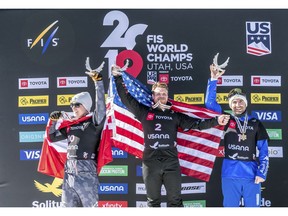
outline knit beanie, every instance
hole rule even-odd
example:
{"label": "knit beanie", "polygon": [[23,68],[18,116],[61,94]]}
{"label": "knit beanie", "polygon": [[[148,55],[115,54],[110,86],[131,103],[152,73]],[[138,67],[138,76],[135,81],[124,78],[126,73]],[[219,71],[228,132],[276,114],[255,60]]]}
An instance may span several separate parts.
{"label": "knit beanie", "polygon": [[80,93],[79,93],[73,96],[73,97],[70,102],[71,103],[81,103],[88,112],[90,112],[92,105],[92,99],[89,93],[90,92],[82,92]]}

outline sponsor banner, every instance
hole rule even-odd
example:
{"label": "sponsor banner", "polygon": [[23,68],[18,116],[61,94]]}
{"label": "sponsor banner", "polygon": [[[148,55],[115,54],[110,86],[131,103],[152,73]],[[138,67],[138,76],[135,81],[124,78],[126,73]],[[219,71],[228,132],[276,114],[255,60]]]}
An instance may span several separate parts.
{"label": "sponsor banner", "polygon": [[47,95],[42,95],[40,96],[18,96],[18,107],[36,107],[49,106],[49,96]]}
{"label": "sponsor banner", "polygon": [[128,176],[128,165],[105,165],[104,168],[103,166],[99,175],[100,176]]}
{"label": "sponsor banner", "polygon": [[176,101],[183,102],[189,104],[194,104],[192,105],[199,104],[204,104],[204,94],[174,94],[174,100]]}
{"label": "sponsor banner", "polygon": [[[270,158],[283,158],[283,147],[277,146],[268,146],[269,159]],[[256,154],[257,158],[259,156],[259,152],[257,148],[256,150]]]}
{"label": "sponsor banner", "polygon": [[142,166],[141,165],[137,165],[136,168],[136,176],[143,176],[142,171]]}
{"label": "sponsor banner", "polygon": [[169,78],[170,80],[169,75],[169,71],[159,71],[159,82],[164,83],[166,83],[168,86],[169,82]]}
{"label": "sponsor banner", "polygon": [[[136,183],[136,194],[141,194],[146,195],[146,188],[144,183]],[[161,195],[166,195],[166,191],[164,185],[162,185],[161,190]]]}
{"label": "sponsor banner", "polygon": [[45,131],[29,131],[21,132],[20,130],[19,135],[19,142],[21,143],[26,142],[24,143],[31,142],[43,142],[45,133]]}
{"label": "sponsor banner", "polygon": [[269,154],[269,158],[283,158],[283,147],[281,146],[269,146],[268,149]]}
{"label": "sponsor banner", "polygon": [[202,193],[206,193],[206,182],[194,182],[192,183],[182,183],[181,194],[187,194]]}
{"label": "sponsor banner", "polygon": [[281,93],[251,93],[251,104],[281,104]]}
{"label": "sponsor banner", "polygon": [[47,122],[49,118],[49,114],[47,113],[34,113],[29,114],[18,114],[19,125],[26,125],[43,124],[47,124]]}
{"label": "sponsor banner", "polygon": [[50,200],[40,201],[36,200],[32,202],[32,207],[37,208],[54,208],[61,207],[61,203],[60,201]]}
{"label": "sponsor banner", "polygon": [[282,113],[281,111],[277,111],[261,110],[255,110],[251,112],[251,115],[256,118],[264,122],[281,122],[282,120]]}
{"label": "sponsor banner", "polygon": [[24,150],[20,150],[20,160],[39,160],[40,154],[41,154],[41,150],[37,149],[28,149]]}
{"label": "sponsor banner", "polygon": [[[206,182],[195,182],[191,183],[182,183],[181,186],[181,194],[187,194],[202,193],[206,193]],[[146,190],[145,185],[144,183],[136,183],[136,194],[146,194]],[[162,185],[161,190],[161,195],[166,195],[166,190],[164,186],[165,185]]]}
{"label": "sponsor banner", "polygon": [[[271,201],[269,200],[267,200],[263,197],[262,196],[260,203],[260,207],[271,207],[272,205]],[[245,199],[241,198],[240,203],[240,207],[243,207],[244,205],[244,200]]]}
{"label": "sponsor banner", "polygon": [[69,106],[70,104],[70,102],[72,98],[75,94],[67,94],[63,95],[57,95],[57,106]]}
{"label": "sponsor banner", "polygon": [[17,87],[20,89],[44,89],[49,88],[49,78],[19,78],[18,81],[19,86]]}
{"label": "sponsor banner", "polygon": [[273,140],[282,140],[282,129],[266,129],[270,139]]}
{"label": "sponsor banner", "polygon": [[217,86],[243,86],[243,76],[241,75],[237,76],[222,76],[218,78],[217,82]]}
{"label": "sponsor banner", "polygon": [[88,87],[87,76],[78,76],[76,77],[57,77],[57,88],[72,88],[83,87]]}
{"label": "sponsor banner", "polygon": [[99,201],[98,203],[98,207],[107,208],[117,208],[128,207],[128,202],[126,201],[114,201],[110,200],[106,201],[102,200],[104,201]]}
{"label": "sponsor banner", "polygon": [[[136,201],[136,207],[142,208],[140,207],[148,208],[147,201]],[[165,202],[161,202],[160,206],[163,207],[167,207],[167,203]]]}
{"label": "sponsor banner", "polygon": [[219,146],[217,155],[215,156],[218,157],[224,157],[225,155],[224,146]]}
{"label": "sponsor banner", "polygon": [[188,201],[183,201],[184,208],[185,207],[206,207],[206,200],[192,200]]}
{"label": "sponsor banner", "polygon": [[216,96],[216,100],[218,104],[229,104],[228,97],[228,93],[217,93]]}
{"label": "sponsor banner", "polygon": [[128,184],[126,183],[100,183],[99,190],[99,194],[128,194]]}
{"label": "sponsor banner", "polygon": [[112,154],[113,158],[127,158],[128,157],[128,153],[127,152],[117,148],[113,147],[112,150]]}
{"label": "sponsor banner", "polygon": [[153,85],[153,84],[157,82],[157,71],[147,71],[147,84]]}
{"label": "sponsor banner", "polygon": [[280,87],[281,85],[281,76],[266,76],[258,75],[254,75],[252,76],[251,77],[251,86],[267,86]]}

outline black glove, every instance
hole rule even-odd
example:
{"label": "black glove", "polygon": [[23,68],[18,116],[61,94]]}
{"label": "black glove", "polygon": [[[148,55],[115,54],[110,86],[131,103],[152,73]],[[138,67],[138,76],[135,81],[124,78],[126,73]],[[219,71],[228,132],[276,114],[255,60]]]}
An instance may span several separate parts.
{"label": "black glove", "polygon": [[62,117],[62,115],[61,111],[53,111],[50,115],[50,119],[56,121],[61,117]]}

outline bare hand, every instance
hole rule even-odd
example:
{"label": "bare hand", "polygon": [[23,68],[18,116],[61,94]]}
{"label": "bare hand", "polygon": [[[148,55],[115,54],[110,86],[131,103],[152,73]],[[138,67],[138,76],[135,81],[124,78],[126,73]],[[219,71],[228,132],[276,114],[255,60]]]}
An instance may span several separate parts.
{"label": "bare hand", "polygon": [[120,67],[116,65],[112,65],[111,70],[112,75],[116,77],[119,76],[123,75],[122,74],[120,69],[122,69]]}
{"label": "bare hand", "polygon": [[255,184],[257,184],[261,183],[265,181],[262,177],[256,176],[255,179]]}
{"label": "bare hand", "polygon": [[211,78],[215,79],[215,80],[222,76],[225,72],[225,70],[221,71],[220,71],[216,68],[214,64],[211,64],[210,66]]}
{"label": "bare hand", "polygon": [[230,118],[230,115],[227,115],[223,114],[219,116],[218,117],[218,124],[221,125],[225,125],[229,122]]}

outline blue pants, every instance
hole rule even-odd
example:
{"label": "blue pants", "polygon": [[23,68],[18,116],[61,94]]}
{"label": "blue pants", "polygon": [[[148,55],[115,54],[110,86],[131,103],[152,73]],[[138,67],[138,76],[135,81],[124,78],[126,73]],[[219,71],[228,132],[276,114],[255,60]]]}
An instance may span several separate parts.
{"label": "blue pants", "polygon": [[224,199],[223,202],[223,206],[226,207],[239,207],[241,198],[243,197],[244,203],[243,202],[244,207],[260,207],[261,195],[261,184],[256,184],[254,183],[254,179],[240,179],[226,178],[222,178],[222,191]]}

